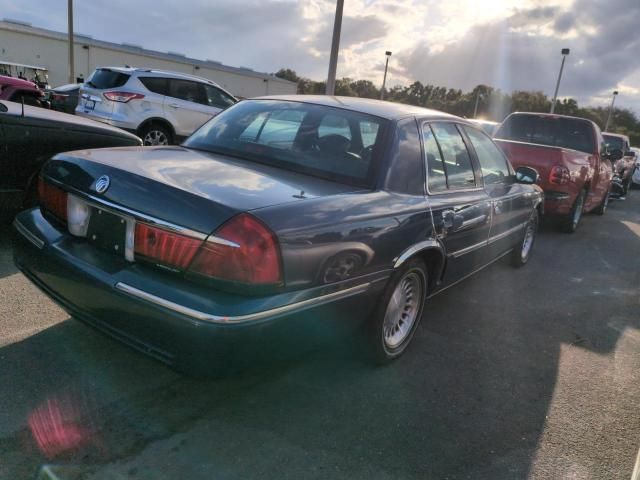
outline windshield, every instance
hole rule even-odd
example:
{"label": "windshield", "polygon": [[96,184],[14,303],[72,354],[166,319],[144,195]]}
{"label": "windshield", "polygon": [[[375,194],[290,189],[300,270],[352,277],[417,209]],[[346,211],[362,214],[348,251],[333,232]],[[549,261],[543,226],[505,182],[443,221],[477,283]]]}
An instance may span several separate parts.
{"label": "windshield", "polygon": [[297,102],[261,100],[244,101],[216,116],[187,140],[183,146],[239,157],[248,160],[297,171],[327,179],[362,186],[370,186],[374,175],[376,155],[380,148],[383,129],[386,121],[376,117],[341,109]]}
{"label": "windshield", "polygon": [[593,127],[586,121],[573,118],[539,115],[514,114],[507,118],[496,133],[495,138],[525,142],[571,149],[589,153],[594,150]]}
{"label": "windshield", "polygon": [[623,150],[624,152],[624,142],[623,138],[615,136],[609,135],[604,134],[603,137],[607,146],[610,151],[616,149]]}

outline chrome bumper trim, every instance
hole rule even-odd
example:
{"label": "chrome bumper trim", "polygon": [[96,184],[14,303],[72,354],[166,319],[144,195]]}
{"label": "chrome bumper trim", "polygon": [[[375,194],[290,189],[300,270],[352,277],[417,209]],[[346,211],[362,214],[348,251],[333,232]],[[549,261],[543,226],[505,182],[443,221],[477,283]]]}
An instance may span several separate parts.
{"label": "chrome bumper trim", "polygon": [[16,219],[14,219],[13,224],[14,228],[24,237],[31,243],[39,249],[43,249],[45,242],[30,231],[20,222]]}
{"label": "chrome bumper trim", "polygon": [[114,285],[116,289],[127,294],[197,320],[217,324],[236,324],[259,321],[271,317],[279,316],[283,314],[292,313],[308,308],[353,296],[365,292],[370,286],[370,282],[298,302],[271,309],[240,316],[232,316],[214,315],[187,307],[173,302],[136,288],[122,282],[119,282]]}

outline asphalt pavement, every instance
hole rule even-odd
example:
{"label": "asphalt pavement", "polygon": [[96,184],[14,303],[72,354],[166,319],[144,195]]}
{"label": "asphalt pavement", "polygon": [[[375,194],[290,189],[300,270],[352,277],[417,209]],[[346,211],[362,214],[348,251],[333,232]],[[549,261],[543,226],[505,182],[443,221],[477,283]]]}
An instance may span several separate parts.
{"label": "asphalt pavement", "polygon": [[0,230],[0,479],[112,480],[117,479],[580,479],[630,479],[640,441],[640,193],[637,189],[623,202],[613,202],[604,218],[588,214],[576,234],[568,235],[546,227],[540,232],[530,264],[516,271],[503,260],[430,300],[412,346],[402,358],[387,367],[369,367],[350,338],[272,365],[256,365],[255,369],[229,379],[204,381],[186,378],[72,319],[27,281],[13,266],[7,224]]}

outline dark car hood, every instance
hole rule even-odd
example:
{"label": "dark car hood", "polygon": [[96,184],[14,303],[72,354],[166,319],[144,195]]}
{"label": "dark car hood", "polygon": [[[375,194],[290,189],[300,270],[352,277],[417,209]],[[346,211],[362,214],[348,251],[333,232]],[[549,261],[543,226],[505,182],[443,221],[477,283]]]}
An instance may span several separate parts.
{"label": "dark car hood", "polygon": [[96,179],[102,175],[109,175],[111,179],[109,190],[101,196],[107,200],[158,218],[200,231],[211,232],[227,219],[236,213],[291,202],[300,202],[311,198],[353,191],[357,188],[221,155],[179,147],[126,147],[68,152],[56,156],[45,168],[45,174],[84,192],[98,196],[92,189]]}

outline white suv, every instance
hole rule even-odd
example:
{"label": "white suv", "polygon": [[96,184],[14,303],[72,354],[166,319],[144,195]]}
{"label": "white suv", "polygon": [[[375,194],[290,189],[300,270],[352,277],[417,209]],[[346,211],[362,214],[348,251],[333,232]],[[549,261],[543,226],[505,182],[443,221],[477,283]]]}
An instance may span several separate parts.
{"label": "white suv", "polygon": [[144,145],[164,145],[175,143],[181,139],[190,135],[199,127],[222,110],[236,103],[237,99],[212,81],[200,77],[179,73],[137,68],[105,67],[96,69],[80,89],[76,114],[106,123],[133,132],[143,139]]}

